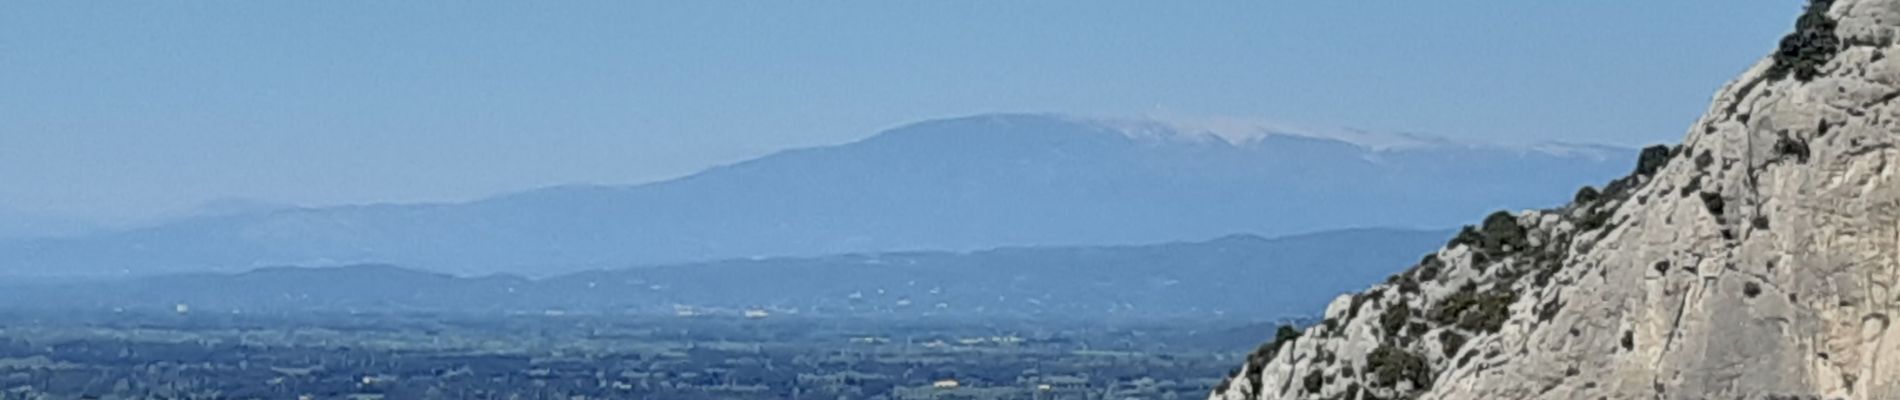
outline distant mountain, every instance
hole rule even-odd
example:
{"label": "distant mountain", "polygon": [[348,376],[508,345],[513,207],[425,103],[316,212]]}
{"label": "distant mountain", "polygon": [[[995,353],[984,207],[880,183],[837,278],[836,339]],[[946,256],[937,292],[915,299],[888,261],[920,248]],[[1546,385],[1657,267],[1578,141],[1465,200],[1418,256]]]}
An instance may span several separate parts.
{"label": "distant mountain", "polygon": [[166,215],[157,216],[152,219],[160,223],[174,220],[248,214],[266,214],[282,210],[293,209],[297,207],[259,199],[236,197],[214,199],[203,202],[183,211]]}
{"label": "distant mountain", "polygon": [[[0,240],[13,240],[56,238],[70,238],[94,233],[121,231],[134,227],[152,226],[174,221],[199,218],[245,214],[262,214],[294,207],[259,200],[242,198],[222,198],[208,201],[189,209],[165,212],[138,217],[120,218],[109,221],[99,218],[80,218],[56,213],[27,211],[0,206]],[[0,270],[0,275],[6,275],[4,270]]]}
{"label": "distant mountain", "polygon": [[1344,290],[1384,278],[1449,238],[1449,231],[1349,230],[1273,239],[1237,235],[1204,242],[1102,247],[1007,248],[974,252],[906,252],[726,261],[586,272],[535,280],[509,276],[469,278],[377,265],[324,268],[267,268],[234,274],[202,273],[133,278],[25,283],[0,286],[0,308],[167,311],[181,303],[198,312],[280,312],[303,311],[414,312],[708,313],[735,316],[752,309],[777,314],[914,317],[935,315],[1061,318],[1114,318],[1223,317],[1264,321],[1311,312]]}
{"label": "distant mountain", "polygon": [[98,227],[92,224],[74,219],[52,216],[36,213],[0,208],[0,240],[38,238],[63,237],[76,236],[87,232],[98,231]]}
{"label": "distant mountain", "polygon": [[1491,146],[1462,144],[1418,135],[1298,134],[1263,129],[1209,128],[1145,121],[1102,121],[1047,115],[1003,114],[930,121],[893,129],[851,144],[786,151],[672,180],[642,185],[555,187],[460,204],[380,205],[274,210],[203,216],[141,229],[69,239],[0,242],[0,274],[150,274],[187,271],[234,271],[261,266],[389,263],[458,274],[513,273],[540,276],[590,269],[764,256],[794,256],[908,250],[966,250],[1005,246],[1088,245],[1197,240],[1238,233],[1271,236],[1355,227],[1450,227],[1489,210],[1554,205],[1581,186],[1626,173],[1633,164],[1634,150],[1582,145]]}

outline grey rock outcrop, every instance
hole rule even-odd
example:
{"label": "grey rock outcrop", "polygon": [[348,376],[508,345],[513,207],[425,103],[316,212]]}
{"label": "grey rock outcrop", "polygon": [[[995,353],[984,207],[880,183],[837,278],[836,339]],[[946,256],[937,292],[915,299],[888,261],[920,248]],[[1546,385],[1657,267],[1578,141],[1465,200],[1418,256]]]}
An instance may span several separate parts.
{"label": "grey rock outcrop", "polygon": [[1259,350],[1210,396],[1214,399],[1900,399],[1900,335],[1890,328],[1900,304],[1900,146],[1900,46],[1900,0],[1815,0],[1778,51],[1722,89],[1679,147],[1647,149],[1636,172],[1559,209],[1495,214],[1410,270],[1368,290],[1336,299],[1326,310],[1324,322],[1300,332],[1288,332]]}

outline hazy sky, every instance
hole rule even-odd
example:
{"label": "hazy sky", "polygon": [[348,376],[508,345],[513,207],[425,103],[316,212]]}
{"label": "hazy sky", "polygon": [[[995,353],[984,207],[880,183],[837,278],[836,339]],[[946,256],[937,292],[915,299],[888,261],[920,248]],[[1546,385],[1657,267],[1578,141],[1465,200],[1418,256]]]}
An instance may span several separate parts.
{"label": "hazy sky", "polygon": [[362,202],[456,200],[553,184],[643,182],[787,148],[847,142],[905,122],[994,111],[1058,112],[1102,116],[1154,115],[1263,118],[1311,125],[1428,133],[1475,140],[1555,140],[1633,144],[1677,140],[1719,86],[1767,52],[1791,25],[1801,1],[1088,1],[858,1],[368,2],[9,2],[0,12],[0,209],[118,221],[177,211],[211,199],[238,197],[310,205]]}

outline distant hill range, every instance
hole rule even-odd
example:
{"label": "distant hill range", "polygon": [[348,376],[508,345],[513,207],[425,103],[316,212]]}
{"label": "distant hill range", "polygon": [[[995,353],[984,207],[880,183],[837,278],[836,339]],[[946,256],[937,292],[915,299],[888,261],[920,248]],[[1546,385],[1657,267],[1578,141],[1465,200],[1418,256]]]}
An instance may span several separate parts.
{"label": "distant hill range", "polygon": [[383,263],[465,275],[500,273],[546,276],[583,270],[741,258],[923,250],[963,251],[1006,246],[1095,245],[1200,240],[1234,234],[1273,236],[1356,227],[1451,227],[1495,209],[1547,206],[1565,202],[1578,187],[1628,173],[1636,151],[1611,147],[1576,145],[1503,146],[1462,144],[1422,136],[1290,133],[1257,127],[1208,129],[1159,122],[1094,120],[1050,115],[1003,114],[930,121],[901,127],[849,144],[787,151],[670,180],[642,185],[554,187],[457,204],[377,205],[253,211],[195,217],[142,229],[55,239],[0,241],[0,275],[146,275],[181,272],[238,271],[270,265],[339,265]]}
{"label": "distant hill range", "polygon": [[194,313],[263,313],[319,311],[380,313],[443,312],[459,313],[692,314],[739,316],[750,310],[774,316],[802,315],[903,317],[954,316],[1073,318],[1081,319],[1223,317],[1235,320],[1268,320],[1309,314],[1339,293],[1386,277],[1444,242],[1452,232],[1371,229],[1339,231],[1271,239],[1249,236],[1231,236],[1210,241],[1136,246],[1008,248],[970,252],[908,252],[724,261],[585,272],[538,279],[511,276],[463,277],[378,265],[319,268],[268,268],[239,273],[199,273],[131,278],[97,278],[0,285],[0,309],[35,309],[149,312],[169,312],[180,303]]}

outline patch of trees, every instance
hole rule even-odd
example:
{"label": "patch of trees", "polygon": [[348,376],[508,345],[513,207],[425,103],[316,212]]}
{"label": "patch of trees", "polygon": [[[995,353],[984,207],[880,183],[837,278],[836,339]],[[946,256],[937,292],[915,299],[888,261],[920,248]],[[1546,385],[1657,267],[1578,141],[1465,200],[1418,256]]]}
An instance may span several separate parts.
{"label": "patch of trees", "polygon": [[1672,152],[1669,147],[1661,145],[1655,145],[1643,148],[1639,154],[1637,167],[1634,172],[1636,175],[1649,176],[1659,172],[1662,167],[1666,165],[1668,159],[1672,157]]}
{"label": "patch of trees", "polygon": [[[1243,372],[1258,373],[1269,362],[1287,345],[1295,341],[1302,335],[1301,331],[1290,325],[1283,325],[1276,329],[1274,340],[1263,344],[1248,356],[1245,369],[1233,371],[1229,378],[1220,385],[1221,391],[1225,391],[1227,387],[1231,385],[1231,380]],[[1251,393],[1260,393],[1262,383],[1257,378],[1249,381]]]}
{"label": "patch of trees", "polygon": [[1474,254],[1481,257],[1474,262],[1481,263],[1494,259],[1500,259],[1512,252],[1526,249],[1529,243],[1526,229],[1517,224],[1516,217],[1509,212],[1498,211],[1488,215],[1479,227],[1465,226],[1450,243],[1452,246],[1463,245],[1471,246],[1475,250]]}
{"label": "patch of trees", "polygon": [[1404,303],[1400,302],[1394,306],[1389,308],[1380,316],[1379,321],[1383,332],[1389,337],[1397,337],[1402,331],[1410,320],[1412,312],[1411,308]]}
{"label": "patch of trees", "polygon": [[1820,69],[1843,49],[1842,40],[1834,33],[1838,22],[1825,14],[1833,5],[1834,0],[1811,0],[1803,14],[1797,19],[1795,31],[1784,37],[1773,55],[1773,63],[1767,73],[1770,80],[1781,80],[1791,76],[1798,81],[1807,82],[1820,75]]}
{"label": "patch of trees", "polygon": [[1440,331],[1438,338],[1442,356],[1448,359],[1457,354],[1462,348],[1468,340],[1466,336],[1451,330]]}
{"label": "patch of trees", "polygon": [[1498,331],[1509,317],[1508,307],[1517,299],[1517,293],[1508,289],[1498,288],[1478,292],[1475,284],[1468,283],[1456,292],[1441,300],[1429,314],[1432,320],[1442,325],[1455,325],[1463,329],[1474,332],[1491,333]]}
{"label": "patch of trees", "polygon": [[1387,342],[1367,355],[1367,364],[1363,371],[1370,379],[1370,384],[1376,387],[1395,387],[1401,381],[1410,381],[1414,388],[1429,388],[1432,384],[1432,373],[1425,358]]}

